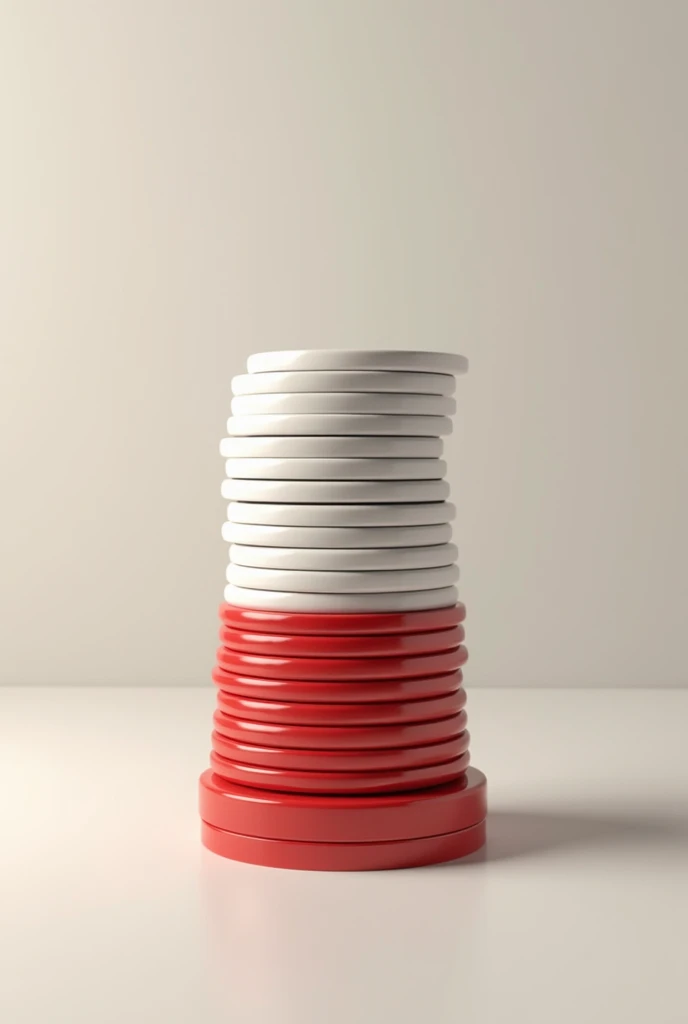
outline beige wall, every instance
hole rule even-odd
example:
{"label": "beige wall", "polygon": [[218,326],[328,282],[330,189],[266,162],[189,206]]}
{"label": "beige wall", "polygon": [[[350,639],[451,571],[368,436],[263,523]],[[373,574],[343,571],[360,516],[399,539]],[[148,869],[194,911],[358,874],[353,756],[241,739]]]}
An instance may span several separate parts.
{"label": "beige wall", "polygon": [[320,346],[437,347],[466,352],[473,371],[460,385],[458,430],[449,448],[472,660],[468,677],[474,685],[685,685],[688,527],[687,84],[688,5],[677,0],[455,0],[242,0],[6,0],[0,4],[0,633],[0,683],[207,684],[225,568],[218,445],[230,407],[229,382],[253,349]]}

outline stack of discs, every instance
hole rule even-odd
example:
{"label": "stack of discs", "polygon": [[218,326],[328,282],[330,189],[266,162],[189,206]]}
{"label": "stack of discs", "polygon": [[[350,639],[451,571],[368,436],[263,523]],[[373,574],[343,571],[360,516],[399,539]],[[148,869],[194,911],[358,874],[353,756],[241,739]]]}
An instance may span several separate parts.
{"label": "stack of discs", "polygon": [[451,431],[456,374],[466,372],[466,360],[457,355],[409,351],[316,350],[266,353],[249,358],[248,372],[233,379],[232,415],[221,451],[227,460],[223,495],[230,501],[223,535],[231,547],[214,680],[218,688],[210,767],[201,777],[200,796],[203,843],[213,851],[235,859],[275,866],[335,870],[405,867],[453,859],[479,849],[485,839],[486,787],[484,775],[470,767],[463,682],[465,609],[458,601],[457,549],[450,539],[452,517],[442,437]]}

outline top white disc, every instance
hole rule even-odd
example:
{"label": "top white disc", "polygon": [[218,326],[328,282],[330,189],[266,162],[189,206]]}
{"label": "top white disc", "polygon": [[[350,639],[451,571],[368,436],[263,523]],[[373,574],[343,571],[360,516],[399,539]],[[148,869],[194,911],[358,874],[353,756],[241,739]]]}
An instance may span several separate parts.
{"label": "top white disc", "polygon": [[445,396],[453,395],[456,389],[455,377],[450,374],[372,371],[333,370],[329,371],[291,371],[241,374],[233,378],[231,386],[233,395],[275,394],[313,392],[379,392],[425,394]]}
{"label": "top white disc", "polygon": [[467,372],[468,360],[459,354],[410,350],[372,350],[340,349],[306,350],[278,351],[258,353],[248,357],[247,368],[249,373],[257,373],[293,370],[317,371],[322,370],[372,370],[395,371],[430,372],[450,374],[462,374]]}

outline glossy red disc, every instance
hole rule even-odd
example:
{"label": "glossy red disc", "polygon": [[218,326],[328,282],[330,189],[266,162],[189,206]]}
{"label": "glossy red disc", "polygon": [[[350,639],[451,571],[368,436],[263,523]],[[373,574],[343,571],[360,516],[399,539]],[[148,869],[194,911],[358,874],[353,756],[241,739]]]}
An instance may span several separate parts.
{"label": "glossy red disc", "polygon": [[200,814],[203,821],[217,828],[263,838],[342,843],[374,842],[435,836],[470,827],[486,818],[486,779],[477,769],[470,768],[460,778],[449,784],[411,793],[355,796],[326,796],[268,792],[238,785],[222,779],[209,769],[200,778]]}
{"label": "glossy red disc", "polygon": [[255,743],[233,740],[216,731],[211,736],[212,749],[230,760],[262,767],[289,770],[321,772],[347,771],[352,772],[402,770],[442,763],[466,754],[465,768],[468,764],[469,733],[466,729],[461,735],[447,741],[403,748],[340,750],[305,750],[264,746]]}
{"label": "glossy red disc", "polygon": [[238,653],[223,647],[217,648],[217,663],[226,670],[246,675],[255,675],[265,678],[290,678],[302,680],[350,680],[357,681],[376,678],[393,678],[438,674],[453,671],[462,666],[467,660],[467,650],[463,645],[451,651],[435,654],[396,658],[345,658],[341,659],[273,657]]}
{"label": "glossy red disc", "polygon": [[217,697],[219,709],[230,715],[253,721],[307,725],[348,726],[387,725],[428,721],[454,714],[463,709],[466,702],[466,691],[462,688],[444,696],[416,701],[365,704],[283,703],[250,699],[219,691]]}
{"label": "glossy red disc", "polygon": [[220,616],[223,622],[230,626],[251,632],[321,635],[363,635],[422,632],[447,629],[465,620],[466,613],[465,607],[461,602],[449,607],[423,611],[396,613],[327,614],[286,612],[240,608],[224,602],[220,607]]}
{"label": "glossy red disc", "polygon": [[380,749],[392,747],[405,747],[443,741],[457,736],[466,729],[467,717],[465,711],[428,722],[374,726],[346,726],[340,727],[306,726],[252,721],[233,717],[217,709],[212,716],[216,730],[229,738],[256,744],[303,750],[331,750]]}
{"label": "glossy red disc", "polygon": [[407,791],[445,784],[459,777],[468,767],[467,758],[463,756],[441,764],[411,769],[381,772],[333,772],[327,773],[273,769],[232,761],[211,750],[210,761],[212,770],[221,777],[241,785],[276,791],[310,793],[341,793],[350,794]]}
{"label": "glossy red disc", "polygon": [[220,639],[223,646],[232,650],[251,654],[294,657],[345,658],[395,657],[407,655],[443,652],[456,648],[465,638],[465,628],[460,624],[449,629],[422,633],[363,636],[319,636],[254,633],[246,632],[223,625],[220,629]]}
{"label": "glossy red disc", "polygon": [[212,679],[219,688],[230,693],[257,699],[268,699],[282,701],[300,701],[306,703],[346,703],[356,704],[386,702],[398,702],[445,695],[454,691],[462,685],[463,675],[460,669],[452,673],[395,680],[371,680],[363,682],[326,682],[270,679],[228,673],[217,665],[212,671]]}

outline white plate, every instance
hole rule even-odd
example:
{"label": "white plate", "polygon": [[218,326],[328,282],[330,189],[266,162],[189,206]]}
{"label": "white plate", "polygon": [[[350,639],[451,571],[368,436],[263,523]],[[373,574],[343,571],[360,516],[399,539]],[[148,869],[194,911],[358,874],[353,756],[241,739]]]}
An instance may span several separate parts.
{"label": "white plate", "polygon": [[449,523],[427,526],[393,527],[333,527],[275,526],[225,522],[222,527],[222,537],[226,542],[251,546],[330,549],[391,548],[442,545],[451,541],[452,529]]}
{"label": "white plate", "polygon": [[435,458],[441,456],[443,449],[442,439],[430,437],[350,436],[341,435],[332,437],[321,436],[243,437],[231,437],[223,439],[220,445],[220,453],[226,458],[422,458]]}
{"label": "white plate", "polygon": [[302,459],[237,458],[227,460],[225,465],[226,475],[234,479],[287,480],[400,480],[439,480],[446,475],[447,463],[439,459],[320,459],[316,458]]}
{"label": "white plate", "polygon": [[251,589],[330,594],[357,593],[385,593],[437,589],[454,585],[460,576],[458,566],[454,565],[424,569],[380,571],[311,571],[268,569],[243,566],[230,563],[227,569],[227,581],[235,586]]}
{"label": "white plate", "polygon": [[452,433],[452,422],[448,417],[436,416],[419,416],[360,414],[289,414],[277,415],[231,417],[227,422],[228,433],[233,436],[317,435],[321,436],[338,435],[396,435],[441,437]]}
{"label": "white plate", "polygon": [[339,505],[325,504],[286,504],[243,502],[231,502],[228,507],[228,521],[236,523],[259,524],[279,526],[336,527],[425,526],[449,523],[456,515],[455,505],[447,502],[408,504]]}
{"label": "white plate", "polygon": [[231,605],[262,610],[272,610],[331,613],[401,612],[426,610],[454,606],[458,600],[458,591],[454,586],[431,590],[377,594],[316,594],[255,590],[227,584],[224,591],[225,601]]}
{"label": "white plate", "polygon": [[378,415],[395,414],[433,416],[453,416],[456,411],[456,401],[452,398],[440,396],[416,394],[325,392],[247,395],[235,397],[231,403],[232,416],[311,414],[373,414]]}
{"label": "white plate", "polygon": [[449,396],[455,393],[456,387],[455,376],[448,374],[372,371],[288,371],[272,373],[252,373],[233,377],[231,388],[234,395],[247,395],[277,393],[315,392],[382,392],[427,394]]}
{"label": "white plate", "polygon": [[312,349],[263,352],[250,356],[247,361],[248,373],[254,373],[305,370],[369,370],[431,372],[449,374],[462,374],[467,372],[468,362],[464,356],[451,353],[410,350],[401,350]]}
{"label": "white plate", "polygon": [[231,544],[229,551],[230,561],[235,565],[266,569],[334,572],[389,571],[431,568],[454,565],[458,556],[458,548],[454,544],[447,543],[430,546],[374,548],[298,548],[254,546]]}
{"label": "white plate", "polygon": [[449,497],[450,489],[448,482],[443,480],[365,481],[321,481],[281,480],[227,479],[222,482],[221,493],[226,500],[238,502],[261,502],[291,504],[355,504],[441,502]]}

